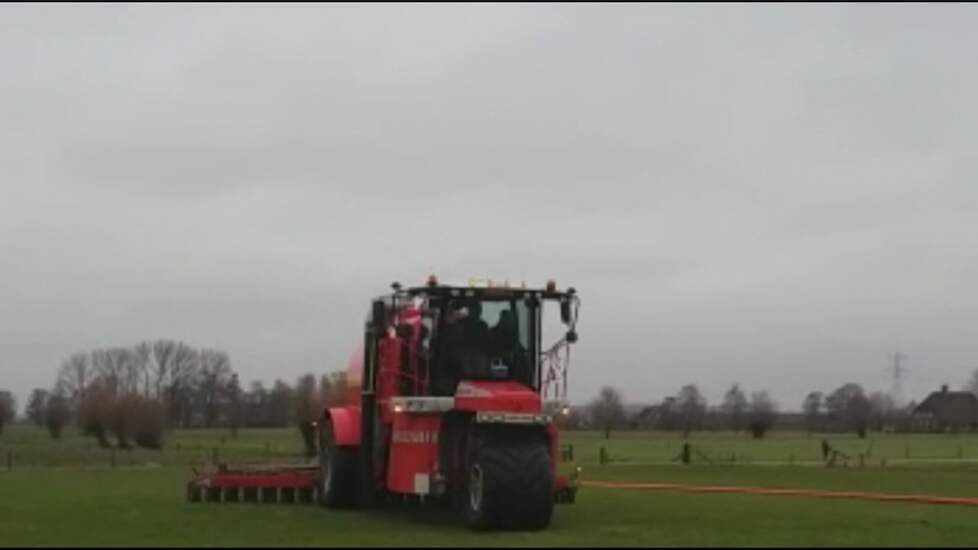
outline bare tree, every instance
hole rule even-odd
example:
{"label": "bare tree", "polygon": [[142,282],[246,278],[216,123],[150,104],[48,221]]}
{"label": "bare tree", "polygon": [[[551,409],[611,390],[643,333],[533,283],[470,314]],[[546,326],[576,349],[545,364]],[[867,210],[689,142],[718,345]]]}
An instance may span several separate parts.
{"label": "bare tree", "polygon": [[107,349],[95,349],[90,354],[92,376],[93,380],[89,386],[97,384],[104,390],[106,386],[117,390],[119,373],[113,371],[113,363],[109,358]]}
{"label": "bare tree", "polygon": [[8,391],[0,390],[0,433],[2,433],[5,425],[16,417],[16,401],[12,393]]}
{"label": "bare tree", "polygon": [[231,434],[232,439],[236,439],[238,431],[243,421],[244,413],[244,409],[242,401],[242,391],[239,382],[238,376],[235,372],[231,377],[226,390],[228,409],[228,424]]}
{"label": "bare tree", "polygon": [[138,393],[143,379],[137,355],[133,348],[119,347],[95,350],[92,354],[92,364],[95,374],[100,377],[111,393],[118,394]]}
{"label": "bare tree", "polygon": [[204,426],[208,428],[215,427],[220,419],[224,393],[232,373],[229,356],[225,353],[217,350],[205,349],[199,353],[200,370],[198,388],[198,408],[203,418]]}
{"label": "bare tree", "polygon": [[668,396],[655,409],[654,418],[655,416],[654,425],[659,429],[667,431],[673,431],[679,429],[682,424],[681,413],[675,396]]}
{"label": "bare tree", "polygon": [[151,449],[161,449],[163,446],[165,430],[165,413],[162,404],[157,400],[138,396],[134,396],[132,407],[132,419],[131,423],[132,437],[138,446]]}
{"label": "bare tree", "polygon": [[190,427],[192,419],[196,388],[200,377],[200,369],[199,352],[184,343],[176,343],[168,362],[162,384],[163,392],[163,401],[169,425],[174,426]]}
{"label": "bare tree", "polygon": [[676,399],[676,404],[679,410],[682,420],[682,425],[684,432],[684,437],[688,438],[692,431],[701,427],[703,418],[705,414],[707,406],[706,398],[704,398],[695,384],[686,384],[680,391]]}
{"label": "bare tree", "polygon": [[147,361],[147,372],[150,382],[152,394],[156,399],[164,400],[164,390],[169,381],[169,375],[172,368],[178,346],[177,343],[171,340],[157,340],[151,343],[144,343],[149,349]]}
{"label": "bare tree", "polygon": [[840,426],[855,431],[860,438],[865,438],[871,415],[871,405],[861,386],[853,383],[847,383],[837,389],[825,399],[826,408],[830,419]]}
{"label": "bare tree", "polygon": [[767,391],[752,392],[748,422],[748,427],[752,435],[756,439],[761,439],[773,425],[776,417],[777,406],[770,397]]}
{"label": "bare tree", "polygon": [[139,413],[140,399],[137,393],[130,391],[122,391],[116,390],[114,393],[110,392],[109,401],[108,423],[107,427],[109,432],[115,437],[119,448],[126,449],[132,448],[130,442],[134,435],[136,419]]}
{"label": "bare tree", "polygon": [[[138,377],[134,386],[127,382],[130,362],[107,352],[95,362],[100,365],[107,378],[99,375],[89,384],[84,398],[78,406],[79,422],[85,435],[94,436],[101,447],[111,447],[109,436],[114,437],[117,446],[122,449],[130,449],[133,443],[142,447],[158,449],[162,447],[165,415],[162,405],[157,401],[140,395]],[[51,423],[58,422],[53,417]]]}
{"label": "bare tree", "polygon": [[123,390],[127,393],[135,395],[140,395],[144,388],[145,379],[143,370],[146,365],[140,358],[139,348],[133,347],[118,347],[111,350],[115,361],[121,365]]}
{"label": "bare tree", "polygon": [[744,426],[744,418],[748,405],[747,397],[740,388],[738,384],[734,384],[725,394],[721,410],[724,416],[726,416],[730,423],[730,428],[734,431],[741,431]]}
{"label": "bare tree", "polygon": [[290,424],[294,408],[295,392],[286,382],[279,379],[274,382],[273,388],[268,395],[267,420],[270,426],[284,427]]}
{"label": "bare tree", "polygon": [[818,391],[813,391],[807,395],[802,405],[806,428],[810,434],[821,428],[821,414],[823,403],[823,393]]}
{"label": "bare tree", "polygon": [[75,353],[66,359],[61,365],[55,389],[76,406],[84,399],[87,387],[93,377],[90,372],[90,355],[86,353]]}
{"label": "bare tree", "polygon": [[268,406],[269,400],[269,393],[261,381],[253,381],[248,391],[244,397],[245,405],[244,424],[251,427],[267,427],[272,425],[268,422],[269,418]]}
{"label": "bare tree", "polygon": [[146,399],[152,398],[151,387],[151,372],[150,368],[151,348],[149,342],[143,342],[136,345],[132,348],[134,368],[141,379],[142,389],[142,396]]}
{"label": "bare tree", "polygon": [[52,439],[59,439],[65,425],[67,425],[71,417],[71,411],[68,400],[60,393],[55,391],[48,399],[45,409],[45,415],[44,422]]}
{"label": "bare tree", "polygon": [[46,410],[49,398],[49,391],[39,388],[35,388],[31,394],[25,409],[25,416],[39,428],[43,428],[45,421]]}
{"label": "bare tree", "polygon": [[[186,344],[167,340],[146,341],[131,347],[115,347],[74,354],[62,363],[55,389],[69,404],[69,416],[72,408],[84,433],[97,437],[101,445],[108,445],[108,435],[114,436],[120,447],[128,447],[132,440],[139,446],[161,447],[166,425],[189,427],[199,417],[205,426],[212,427],[225,418],[232,424],[232,431],[236,431],[243,421],[242,392],[231,377],[230,361],[226,353],[215,350],[198,351]],[[88,397],[93,388],[98,389],[95,398]],[[66,415],[56,414],[55,419]]]}
{"label": "bare tree", "polygon": [[625,420],[625,412],[620,391],[610,386],[603,386],[600,391],[598,397],[593,400],[589,406],[590,415],[595,425],[604,431],[605,439],[609,439],[612,429],[621,426]]}
{"label": "bare tree", "polygon": [[105,448],[111,447],[108,437],[111,420],[114,397],[104,381],[100,379],[94,379],[87,384],[85,393],[78,405],[78,418],[83,434],[95,437],[100,447]]}
{"label": "bare tree", "polygon": [[849,403],[847,414],[850,424],[860,438],[866,437],[871,415],[871,405],[864,393],[858,393],[853,396]]}

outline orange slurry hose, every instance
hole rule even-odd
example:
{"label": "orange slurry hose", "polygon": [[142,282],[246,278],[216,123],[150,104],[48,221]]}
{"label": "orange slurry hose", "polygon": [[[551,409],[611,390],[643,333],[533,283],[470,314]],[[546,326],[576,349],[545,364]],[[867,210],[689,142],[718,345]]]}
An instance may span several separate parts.
{"label": "orange slurry hose", "polygon": [[978,498],[909,494],[901,494],[849,491],[829,491],[813,489],[795,489],[731,486],[707,486],[670,483],[587,481],[582,480],[578,484],[583,487],[670,491],[694,493],[727,493],[778,496],[793,496],[815,498],[847,499],[926,504],[935,504],[965,506],[978,506]]}

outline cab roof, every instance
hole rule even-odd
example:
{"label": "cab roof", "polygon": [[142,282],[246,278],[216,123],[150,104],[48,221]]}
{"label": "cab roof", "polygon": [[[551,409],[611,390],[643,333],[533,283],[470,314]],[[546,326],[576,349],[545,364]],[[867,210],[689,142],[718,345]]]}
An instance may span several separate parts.
{"label": "cab roof", "polygon": [[487,299],[505,297],[522,297],[535,296],[542,299],[559,299],[574,295],[576,291],[572,286],[561,291],[553,280],[548,281],[545,286],[532,287],[523,282],[514,284],[508,281],[496,281],[489,279],[471,279],[466,283],[444,284],[433,276],[428,278],[427,285],[402,288],[397,282],[392,285],[395,290],[404,292],[411,296],[425,295],[432,296],[483,298]]}

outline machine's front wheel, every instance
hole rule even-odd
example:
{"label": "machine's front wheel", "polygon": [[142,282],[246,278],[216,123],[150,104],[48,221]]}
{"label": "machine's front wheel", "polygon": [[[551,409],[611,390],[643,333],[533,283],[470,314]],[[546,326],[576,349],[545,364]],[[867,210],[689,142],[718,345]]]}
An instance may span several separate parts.
{"label": "machine's front wheel", "polygon": [[330,508],[351,507],[356,503],[358,494],[357,489],[357,448],[337,447],[331,421],[327,418],[320,421],[319,441],[318,446],[319,462],[318,491],[320,504]]}
{"label": "machine's front wheel", "polygon": [[553,509],[553,469],[546,437],[536,432],[521,432],[511,433],[501,430],[495,432],[486,430],[479,433],[473,438],[468,460],[465,493],[463,501],[465,519],[468,526],[478,530],[486,530],[495,528],[529,530],[543,529],[549,525]]}

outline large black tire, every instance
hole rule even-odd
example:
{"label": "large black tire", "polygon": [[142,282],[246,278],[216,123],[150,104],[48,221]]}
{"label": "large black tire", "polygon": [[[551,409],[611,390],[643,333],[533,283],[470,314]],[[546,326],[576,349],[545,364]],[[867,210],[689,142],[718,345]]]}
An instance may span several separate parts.
{"label": "large black tire", "polygon": [[358,499],[358,456],[357,449],[352,447],[337,447],[331,421],[323,418],[320,422],[320,427],[318,447],[319,462],[318,491],[318,501],[324,506],[331,508],[346,508],[355,506]]}
{"label": "large black tire", "polygon": [[491,429],[481,429],[471,438],[467,463],[468,478],[463,493],[462,505],[465,522],[471,528],[478,530],[501,529],[526,530],[538,530],[549,526],[553,510],[553,484],[554,476],[547,439],[543,433],[504,426]]}

